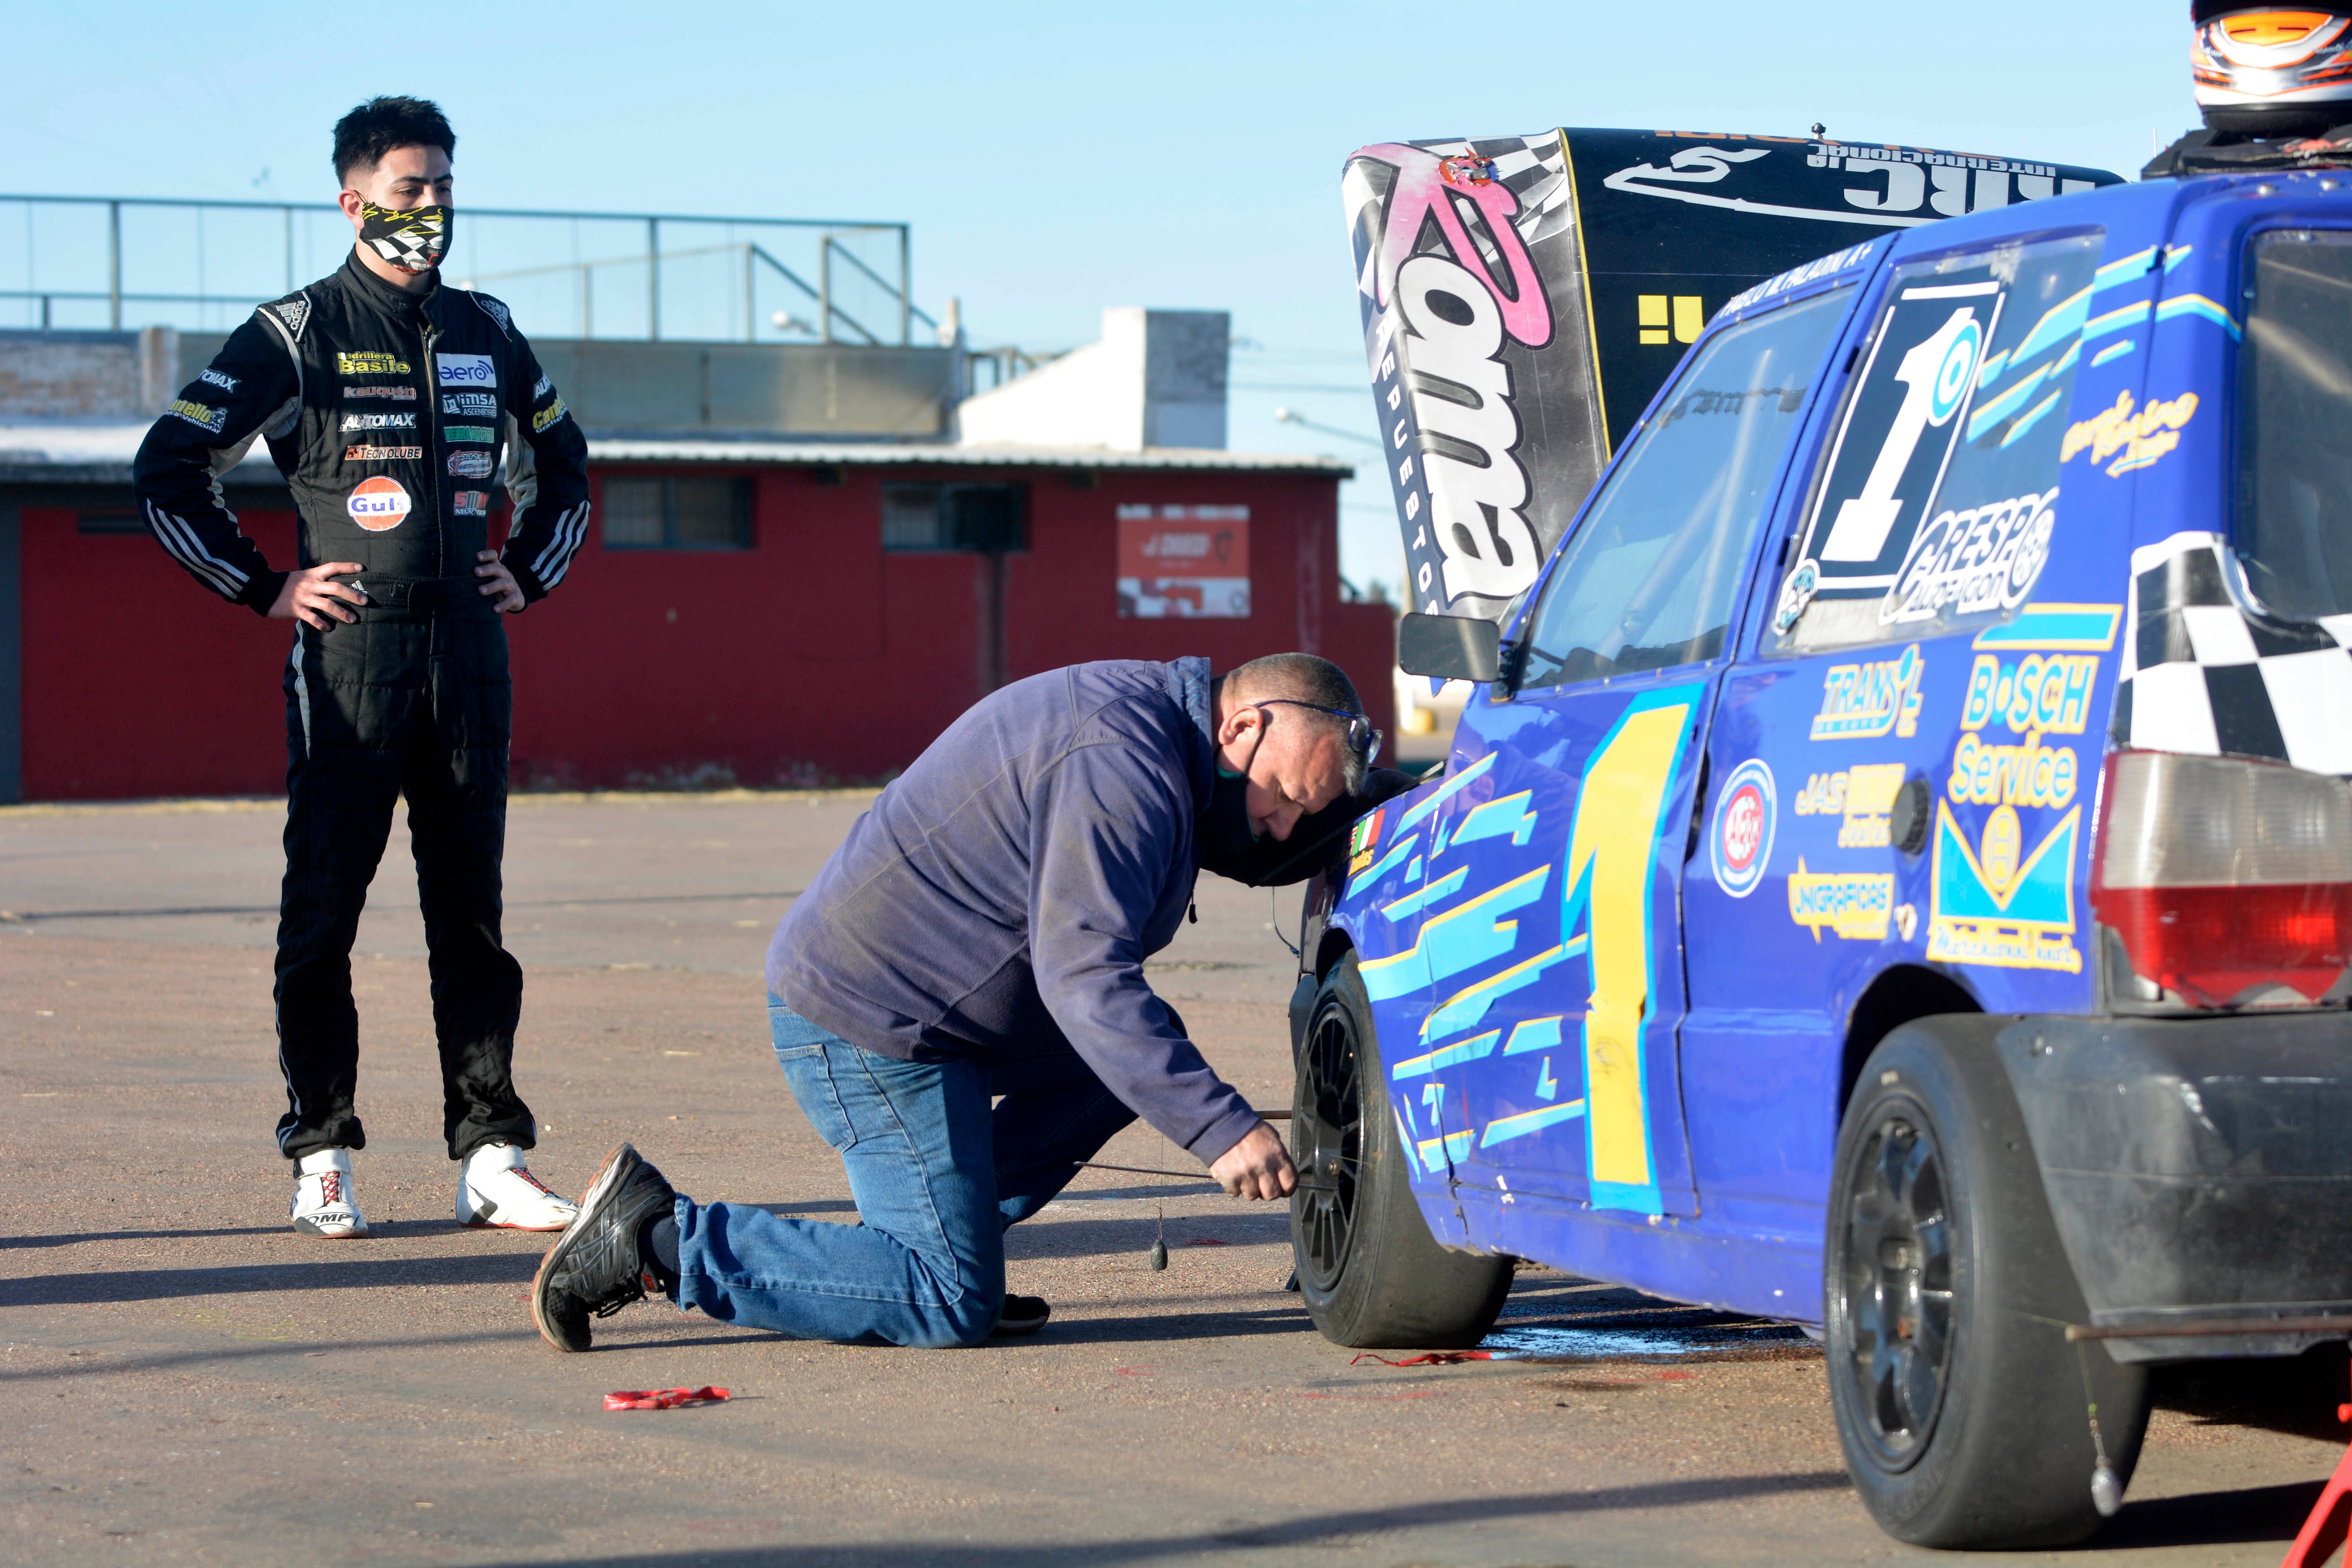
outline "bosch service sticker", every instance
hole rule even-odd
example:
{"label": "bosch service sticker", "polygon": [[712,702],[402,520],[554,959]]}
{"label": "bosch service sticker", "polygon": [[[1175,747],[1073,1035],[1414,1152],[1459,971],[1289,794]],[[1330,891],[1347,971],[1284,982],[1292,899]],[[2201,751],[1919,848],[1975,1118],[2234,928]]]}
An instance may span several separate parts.
{"label": "bosch service sticker", "polygon": [[1756,890],[1769,863],[1777,816],[1777,796],[1772,773],[1762,759],[1748,759],[1732,771],[1717,798],[1708,836],[1712,869],[1718,886],[1732,898],[1743,898]]}
{"label": "bosch service sticker", "polygon": [[378,475],[362,481],[347,499],[347,510],[356,525],[370,531],[384,531],[396,528],[411,510],[411,497],[396,479]]}

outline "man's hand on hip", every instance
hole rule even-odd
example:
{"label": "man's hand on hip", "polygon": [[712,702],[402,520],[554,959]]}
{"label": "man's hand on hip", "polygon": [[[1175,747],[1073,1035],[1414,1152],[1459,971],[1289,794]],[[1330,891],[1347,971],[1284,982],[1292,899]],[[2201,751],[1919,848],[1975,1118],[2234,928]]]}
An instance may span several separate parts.
{"label": "man's hand on hip", "polygon": [[356,616],[342,605],[367,604],[366,595],[357,587],[331,582],[335,576],[357,574],[363,570],[360,563],[333,562],[289,572],[268,613],[273,618],[294,618],[316,629],[328,630],[330,616],[347,624],[355,622]]}
{"label": "man's hand on hip", "polygon": [[1297,1173],[1283,1142],[1266,1123],[1262,1121],[1211,1165],[1210,1173],[1232,1195],[1251,1199],[1276,1200],[1287,1196],[1297,1185]]}
{"label": "man's hand on hip", "polygon": [[479,591],[482,595],[492,598],[495,609],[504,613],[519,614],[527,607],[527,598],[510,571],[500,559],[498,552],[485,549],[478,553],[477,576],[484,580]]}

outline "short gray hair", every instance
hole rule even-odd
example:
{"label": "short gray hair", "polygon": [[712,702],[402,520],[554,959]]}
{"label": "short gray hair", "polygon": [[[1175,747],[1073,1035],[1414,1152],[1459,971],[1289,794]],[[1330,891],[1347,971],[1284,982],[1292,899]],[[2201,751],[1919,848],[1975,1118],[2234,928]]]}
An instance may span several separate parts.
{"label": "short gray hair", "polygon": [[[1265,656],[1239,666],[1223,677],[1223,691],[1231,702],[1275,700],[1335,711],[1329,714],[1300,710],[1301,718],[1339,731],[1348,723],[1334,713],[1360,715],[1365,712],[1360,694],[1346,672],[1331,661],[1301,651]],[[1350,795],[1360,793],[1370,759],[1343,746],[1346,788]]]}

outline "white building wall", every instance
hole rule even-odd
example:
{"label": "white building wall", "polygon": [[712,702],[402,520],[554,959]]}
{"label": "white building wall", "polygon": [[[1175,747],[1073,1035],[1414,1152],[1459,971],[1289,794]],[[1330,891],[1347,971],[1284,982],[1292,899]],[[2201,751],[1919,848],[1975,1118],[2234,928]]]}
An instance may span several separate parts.
{"label": "white building wall", "polygon": [[1134,307],[1106,308],[1101,338],[1008,384],[963,401],[958,408],[959,439],[970,445],[1079,446],[1131,453],[1151,447],[1224,448],[1227,441],[1226,390],[1231,318],[1222,311],[1155,311]]}

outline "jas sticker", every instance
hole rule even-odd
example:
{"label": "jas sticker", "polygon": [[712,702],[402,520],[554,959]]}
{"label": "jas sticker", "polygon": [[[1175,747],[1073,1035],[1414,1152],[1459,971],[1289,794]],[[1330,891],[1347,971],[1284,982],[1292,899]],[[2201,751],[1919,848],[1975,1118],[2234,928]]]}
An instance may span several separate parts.
{"label": "jas sticker", "polygon": [[2151,466],[2179,445],[2179,432],[2190,423],[2199,406],[2199,395],[2189,392],[2169,401],[2158,400],[2135,411],[2135,400],[2130,391],[2123,391],[2115,405],[2088,419],[2069,426],[2062,447],[2062,462],[2070,461],[2087,449],[2094,466],[2105,465],[2105,473],[2112,478]]}
{"label": "jas sticker", "polygon": [[1811,774],[1791,807],[1798,816],[1843,816],[1836,844],[1843,848],[1888,847],[1891,843],[1890,819],[1893,804],[1906,779],[1906,766],[1900,763],[1857,766],[1838,772]]}
{"label": "jas sticker", "polygon": [[491,454],[485,451],[464,450],[449,453],[446,464],[447,471],[452,477],[467,479],[488,479],[494,469],[494,460]]}
{"label": "jas sticker", "polygon": [[394,354],[380,352],[364,351],[361,352],[338,352],[336,356],[338,374],[344,375],[405,375],[411,374],[411,366]]}
{"label": "jas sticker", "polygon": [[353,445],[347,447],[343,456],[344,462],[380,462],[420,460],[424,455],[422,446],[395,446]]}
{"label": "jas sticker", "polygon": [[490,498],[487,491],[469,489],[460,489],[453,492],[453,510],[459,516],[487,516]]}
{"label": "jas sticker", "polygon": [[2022,831],[2016,809],[2001,805],[1988,814],[1978,846],[1973,848],[1948,805],[1937,802],[1933,860],[1928,959],[1957,963],[2080,973],[2083,960],[2074,942],[2075,928],[2072,876],[2081,807],[2073,808],[2030,852],[2024,852]]}
{"label": "jas sticker", "polygon": [[444,392],[440,396],[441,411],[445,416],[494,418],[498,411],[495,398],[492,394],[478,392]]}
{"label": "jas sticker", "polygon": [[1825,674],[1822,703],[1811,726],[1811,739],[1817,741],[1914,735],[1916,728],[1924,659],[1918,646],[1914,643],[1895,659],[1831,667]]}
{"label": "jas sticker", "polygon": [[1755,890],[1769,866],[1777,817],[1777,798],[1772,771],[1761,759],[1748,759],[1732,771],[1718,796],[1709,837],[1712,870],[1718,886],[1732,898],[1745,898]]}
{"label": "jas sticker", "polygon": [[493,387],[497,384],[494,359],[488,354],[455,354],[443,353],[435,355],[440,386]]}
{"label": "jas sticker", "polygon": [[238,385],[238,378],[227,374],[215,368],[207,367],[199,373],[199,379],[226,392],[234,393]]}
{"label": "jas sticker", "polygon": [[568,410],[562,399],[559,395],[554,403],[533,416],[532,426],[534,434],[541,433],[566,416]]}
{"label": "jas sticker", "polygon": [[341,428],[345,431],[393,429],[412,429],[415,427],[416,415],[409,412],[394,413],[347,413],[342,416]]}
{"label": "jas sticker", "polygon": [[346,399],[368,398],[404,402],[415,401],[417,395],[415,387],[409,384],[381,384],[347,385],[341,389],[341,396]]}
{"label": "jas sticker", "polygon": [[381,532],[395,528],[411,511],[411,496],[397,480],[379,475],[362,481],[346,500],[347,511],[354,522],[364,531]]}
{"label": "jas sticker", "polygon": [[225,428],[226,409],[210,406],[181,397],[170,404],[165,411],[213,434],[220,434]]}
{"label": "jas sticker", "polygon": [[496,428],[488,426],[451,425],[444,427],[443,437],[448,442],[490,444],[496,440]]}
{"label": "jas sticker", "polygon": [[1884,942],[1894,913],[1894,876],[1890,873],[1811,873],[1801,857],[1798,868],[1788,877],[1788,898],[1791,921],[1810,928],[1817,944],[1825,925],[1843,940]]}

